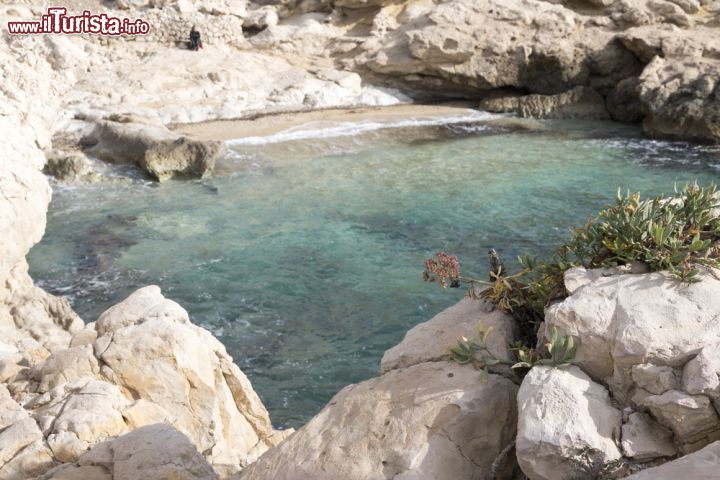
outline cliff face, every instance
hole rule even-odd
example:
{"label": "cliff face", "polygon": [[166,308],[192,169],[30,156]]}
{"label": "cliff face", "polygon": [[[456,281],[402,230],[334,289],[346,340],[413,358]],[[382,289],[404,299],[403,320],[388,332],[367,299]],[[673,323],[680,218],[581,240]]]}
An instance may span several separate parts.
{"label": "cliff face", "polygon": [[[359,44],[343,64],[380,76],[394,85],[453,95],[460,93],[473,97],[486,97],[480,108],[501,111],[510,111],[529,116],[584,116],[582,109],[575,113],[561,110],[563,95],[580,87],[596,92],[593,101],[612,118],[625,121],[643,119],[646,132],[653,135],[714,141],[718,139],[716,84],[719,40],[714,31],[719,16],[716,2],[627,1],[593,2],[552,2],[521,0],[455,0],[438,4],[422,1],[385,5],[373,18],[370,38]],[[510,98],[534,93],[543,96],[550,107],[540,111],[523,109],[513,102],[498,102],[496,97],[507,98],[502,89],[511,89]]]}
{"label": "cliff face", "polygon": [[[154,124],[238,117],[253,112],[359,105],[382,105],[409,100],[403,94],[367,83],[401,88],[414,95],[484,97],[484,107],[540,116],[608,115],[621,120],[643,120],[647,133],[715,141],[718,137],[718,71],[717,2],[644,0],[590,1],[573,5],[531,0],[480,0],[418,1],[348,0],[264,1],[259,4],[225,0],[149,2],[118,0],[113,13],[150,19],[156,33],[147,38],[107,39],[55,36],[0,37],[0,225],[0,479],[51,478],[133,478],[130,472],[145,469],[154,478],[210,478],[234,474],[284,437],[272,429],[267,413],[246,378],[210,333],[192,325],[183,309],[162,296],[157,288],[143,289],[96,321],[85,324],[65,301],[36,288],[27,273],[26,253],[43,235],[50,188],[41,171],[50,149],[74,144],[102,122],[124,114]],[[341,404],[312,421],[307,430],[267,459],[298,457],[309,476],[320,465],[306,445],[325,446],[328,432],[352,428],[357,405],[383,404],[391,424],[364,424],[366,455],[341,472],[436,474],[452,464],[472,477],[480,466],[508,472],[506,444],[515,433],[517,409],[506,402],[497,406],[503,414],[492,418],[482,405],[494,402],[466,368],[424,357],[415,351],[394,350],[402,367],[384,365],[383,376],[338,395]],[[673,429],[672,410],[685,397],[636,400],[667,420],[658,428]],[[205,32],[206,50],[197,54],[177,47],[191,22]],[[23,4],[0,6],[2,19],[38,19],[42,9]],[[248,478],[265,478],[269,470],[292,476],[290,466],[265,460],[248,471]],[[416,406],[413,398],[417,384],[439,374],[446,378]],[[137,441],[158,449],[172,444],[178,457],[144,458]],[[703,446],[713,435],[673,431],[688,449]],[[496,436],[476,437],[469,421],[494,422]],[[614,395],[638,386],[632,382],[635,364],[622,362],[623,385]],[[416,436],[428,420],[433,422],[431,456]],[[498,375],[491,382],[512,398],[517,387]],[[378,465],[362,462],[398,446],[395,456]],[[97,1],[68,2],[68,8],[106,9]],[[710,400],[697,407],[701,425],[711,416]],[[600,391],[579,373],[568,383]],[[328,465],[341,465],[347,450],[333,451]],[[119,436],[156,422],[178,429],[140,429],[134,434]],[[690,358],[686,355],[670,366],[676,376]],[[689,385],[681,394],[716,397]],[[369,440],[392,430],[383,444]],[[348,449],[359,440],[348,435],[343,441]]]}

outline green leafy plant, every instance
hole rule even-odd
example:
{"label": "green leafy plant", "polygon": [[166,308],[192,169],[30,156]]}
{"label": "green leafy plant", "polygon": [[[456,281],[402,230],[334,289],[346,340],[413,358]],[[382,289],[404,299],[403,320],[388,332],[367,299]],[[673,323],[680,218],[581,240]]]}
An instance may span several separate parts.
{"label": "green leafy plant", "polygon": [[[526,255],[518,259],[518,273],[508,274],[493,251],[490,282],[461,274],[459,261],[456,256],[441,252],[436,257],[425,262],[424,279],[429,282],[438,282],[444,287],[458,288],[463,283],[469,285],[469,297],[484,298],[493,303],[502,311],[512,315],[518,320],[521,330],[520,346],[514,346],[519,362],[526,369],[542,360],[555,365],[567,364],[574,354],[572,339],[553,337],[548,348],[550,358],[542,359],[533,358],[538,326],[544,319],[544,310],[551,301],[564,298],[567,294],[564,284],[564,273],[572,267],[581,266],[588,268],[613,267],[638,262],[645,264],[650,271],[668,271],[685,283],[700,281],[699,275],[703,267],[720,268],[720,197],[714,184],[702,188],[693,183],[675,191],[671,197],[661,195],[641,201],[639,193],[631,194],[618,192],[614,205],[608,207],[581,227],[574,229],[568,242],[560,246],[550,260],[540,260]],[[497,359],[488,354],[485,341],[486,331],[479,341],[461,340],[451,355],[459,361],[471,359],[483,368]]]}
{"label": "green leafy plant", "polygon": [[638,261],[647,265],[651,271],[667,270],[682,280],[690,282],[697,281],[701,266],[719,267],[720,263],[717,243],[720,238],[720,220],[719,214],[720,202],[715,184],[704,188],[694,185],[687,185],[670,197],[659,196],[641,201],[639,193],[622,195],[618,192],[616,205],[603,210],[598,217],[575,231],[572,240],[564,247],[575,256],[577,262],[589,267],[600,267],[620,265]]}
{"label": "green leafy plant", "polygon": [[459,338],[456,346],[450,348],[450,355],[453,360],[461,364],[471,363],[482,371],[482,381],[487,381],[490,372],[490,368],[496,365],[505,365],[518,372],[526,371],[536,365],[548,365],[554,367],[563,367],[572,363],[574,359],[575,348],[572,336],[559,336],[557,328],[553,327],[552,336],[545,346],[549,354],[549,358],[540,358],[535,349],[526,346],[519,342],[512,350],[516,353],[517,361],[510,361],[499,358],[489,347],[489,339],[495,329],[492,325],[486,329],[481,322],[475,338],[471,339],[464,337]]}

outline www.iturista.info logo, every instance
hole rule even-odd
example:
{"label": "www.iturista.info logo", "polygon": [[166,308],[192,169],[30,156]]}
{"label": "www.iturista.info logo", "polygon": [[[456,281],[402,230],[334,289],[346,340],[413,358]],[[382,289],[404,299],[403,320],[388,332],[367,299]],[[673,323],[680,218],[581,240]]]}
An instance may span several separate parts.
{"label": "www.iturista.info logo", "polygon": [[42,15],[40,21],[16,21],[8,22],[8,33],[16,35],[47,34],[91,34],[115,36],[120,35],[147,35],[150,31],[149,23],[141,19],[133,19],[113,17],[104,13],[94,14],[87,10],[83,11],[81,15],[68,15],[66,7],[49,7],[46,15]]}

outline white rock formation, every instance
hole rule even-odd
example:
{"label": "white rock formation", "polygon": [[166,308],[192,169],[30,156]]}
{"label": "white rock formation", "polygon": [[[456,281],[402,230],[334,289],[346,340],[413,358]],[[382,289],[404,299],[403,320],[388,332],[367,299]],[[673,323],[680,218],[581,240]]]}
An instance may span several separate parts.
{"label": "white rock formation", "polygon": [[513,479],[517,469],[512,448],[516,422],[516,383],[491,373],[487,383],[482,382],[480,373],[470,366],[445,361],[448,349],[455,345],[459,336],[476,334],[479,322],[495,330],[490,343],[498,356],[509,355],[508,347],[516,334],[514,321],[485,302],[467,298],[409,331],[402,342],[386,352],[381,365],[381,376],[346,388],[339,392],[318,415],[277,447],[271,449],[236,478],[247,480],[282,480],[353,478],[411,478],[418,479],[457,478],[490,479],[495,477]]}
{"label": "white rock formation", "polygon": [[534,367],[525,377],[518,393],[518,428],[516,444],[517,458],[522,471],[532,480],[551,480],[595,478],[603,465],[623,457],[616,444],[620,437],[621,421],[621,412],[611,404],[608,392],[603,386],[594,382],[577,367],[557,369],[549,367]]}
{"label": "white rock formation", "polygon": [[720,399],[720,345],[717,344],[704,347],[697,356],[685,365],[682,376],[682,385],[684,390],[690,394],[703,394],[708,396],[714,400]]}
{"label": "white rock formation", "polygon": [[629,415],[629,419],[622,427],[622,448],[624,455],[635,460],[649,460],[661,457],[672,457],[677,453],[677,449],[674,444],[672,434],[669,430],[660,426],[648,415],[644,413],[636,412]]}
{"label": "white rock formation", "polygon": [[718,465],[720,465],[720,440],[707,446],[699,451],[685,456],[657,467],[647,469],[626,477],[626,480],[674,480],[681,479],[704,480],[714,480],[718,478]]}
{"label": "white rock formation", "polygon": [[346,478],[406,478],[421,479],[456,478],[491,479],[493,462],[514,436],[516,418],[514,400],[518,388],[513,382],[492,374],[487,383],[481,383],[479,373],[471,367],[447,362],[430,362],[390,371],[380,377],[347,387],[337,394],[324,409],[301,429],[242,472],[238,478],[244,480],[316,480]]}
{"label": "white rock formation", "polygon": [[[713,312],[720,308],[720,298],[716,293],[720,285],[720,281],[708,273],[702,274],[699,282],[685,285],[667,273],[631,274],[598,278],[573,291],[568,298],[548,308],[546,312],[546,325],[557,327],[560,333],[573,335],[577,340],[577,360],[580,366],[595,378],[607,381],[611,386],[614,394],[622,400],[635,383],[633,377],[640,378],[647,369],[646,364],[676,368],[682,367],[707,343],[706,339],[720,336],[720,327]],[[667,369],[660,368],[656,388],[665,388],[660,384],[674,385],[674,381],[667,378]],[[646,387],[650,381],[646,375],[641,380]]]}
{"label": "white rock formation", "polygon": [[449,348],[456,345],[459,337],[473,338],[477,333],[479,324],[482,324],[485,330],[492,328],[493,332],[488,338],[488,348],[497,358],[509,361],[513,358],[510,348],[516,335],[515,321],[510,316],[500,311],[490,302],[465,298],[460,302],[441,312],[429,321],[421,323],[408,331],[402,342],[384,353],[380,367],[381,374],[397,368],[402,368],[429,361],[436,361],[448,358]]}
{"label": "white rock formation", "polygon": [[165,480],[217,480],[218,476],[191,442],[186,437],[170,426],[162,424],[155,424],[142,427],[123,435],[98,444],[78,458],[76,462],[63,464],[38,477],[36,480],[135,480],[142,479]]}

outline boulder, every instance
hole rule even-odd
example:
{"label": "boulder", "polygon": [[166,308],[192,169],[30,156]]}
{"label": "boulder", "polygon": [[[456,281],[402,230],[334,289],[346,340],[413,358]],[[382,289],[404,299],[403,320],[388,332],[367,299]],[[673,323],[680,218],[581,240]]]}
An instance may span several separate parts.
{"label": "boulder", "polygon": [[608,391],[601,385],[594,382],[578,368],[574,366],[562,369],[536,366],[525,377],[518,393],[518,427],[516,443],[517,458],[521,469],[532,480],[595,479],[603,466],[622,457],[616,443],[619,439],[621,426],[621,412],[611,404]]}
{"label": "boulder", "polygon": [[163,126],[122,119],[124,121],[99,120],[91,134],[80,140],[89,154],[111,163],[122,163],[138,165],[158,180],[162,181],[175,177],[188,177],[201,178],[211,173],[214,168],[215,161],[225,153],[227,148],[223,142],[209,141],[197,141],[175,134]]}
{"label": "boulder", "polygon": [[430,320],[414,327],[407,332],[402,342],[384,353],[380,366],[381,374],[397,368],[403,368],[425,362],[439,361],[448,358],[450,348],[456,345],[459,337],[473,338],[478,330],[478,325],[482,324],[485,330],[492,328],[493,332],[488,339],[488,347],[497,358],[509,361],[515,358],[510,350],[515,339],[517,327],[512,317],[499,310],[490,302],[466,297],[456,304],[438,314]]}
{"label": "boulder", "polygon": [[94,344],[95,354],[106,367],[105,374],[130,398],[141,399],[152,403],[161,409],[149,417],[154,420],[165,411],[172,415],[172,425],[188,437],[191,441],[222,476],[234,472],[253,461],[268,448],[276,443],[277,437],[271,426],[268,414],[246,377],[232,361],[222,344],[207,331],[190,323],[186,312],[177,304],[164,298],[158,286],[150,286],[139,290],[122,302],[102,314],[96,323],[99,336]]}
{"label": "boulder", "polygon": [[[675,384],[675,380],[667,377],[667,369],[654,367],[668,367],[679,369],[712,339],[720,336],[720,324],[716,321],[714,312],[720,310],[720,297],[716,294],[720,286],[720,281],[708,272],[702,272],[697,283],[683,283],[669,273],[657,272],[652,273],[599,276],[591,270],[574,269],[565,273],[574,286],[569,297],[547,308],[545,318],[548,327],[556,327],[559,333],[573,335],[577,345],[576,362],[594,378],[602,380],[610,386],[615,397],[624,403],[628,398],[637,378],[647,387],[661,389]],[[638,366],[643,364],[653,364],[648,368]],[[654,371],[659,376],[653,381]]]}
{"label": "boulder", "polygon": [[82,152],[69,152],[54,150],[47,154],[47,162],[42,172],[59,180],[66,181],[82,180],[95,178],[98,175],[93,175],[91,162]]}
{"label": "boulder", "polygon": [[160,181],[178,177],[202,178],[208,175],[213,171],[216,159],[222,156],[226,152],[227,148],[223,142],[203,142],[191,140],[186,137],[181,137],[171,142],[165,142],[148,149],[139,164],[142,168]]}
{"label": "boulder", "polygon": [[675,480],[679,479],[706,480],[716,480],[718,477],[718,469],[720,466],[720,441],[716,441],[701,450],[656,467],[647,469],[626,477],[626,480]]}
{"label": "boulder", "polygon": [[643,461],[663,457],[671,457],[677,455],[677,449],[674,444],[671,431],[659,425],[647,414],[640,412],[635,412],[630,414],[627,422],[622,425],[622,448],[624,455],[633,459]]}
{"label": "boulder", "polygon": [[35,480],[134,480],[141,479],[164,480],[218,480],[218,476],[187,437],[168,425],[158,424],[145,426],[126,434],[99,444],[83,455],[76,462],[63,464],[40,476]]}
{"label": "boulder", "polygon": [[[316,480],[346,478],[403,478],[426,479],[448,478],[491,479],[495,473],[493,463],[514,437],[516,420],[515,407],[516,384],[492,373],[484,384],[478,372],[470,367],[447,362],[430,362],[390,371],[380,377],[346,387],[337,394],[320,413],[284,442],[269,451],[235,478],[246,480]],[[511,474],[503,472],[499,478],[512,478]]]}
{"label": "boulder", "polygon": [[51,354],[47,359],[33,368],[31,374],[33,380],[37,381],[38,385],[35,391],[39,393],[43,393],[47,392],[51,389],[81,377],[88,376],[92,377],[99,373],[100,367],[93,353],[93,348],[89,345],[78,347],[61,350]]}
{"label": "boulder", "polygon": [[659,366],[651,364],[634,365],[631,369],[631,376],[633,381],[636,386],[642,388],[650,393],[659,395],[665,393],[666,391],[679,388],[679,378],[674,369],[668,366]]}
{"label": "boulder", "polygon": [[710,400],[706,397],[701,395],[689,395],[684,392],[671,390],[661,395],[654,395],[646,397],[641,404],[650,411],[659,423],[671,429],[678,441],[690,449],[694,448],[693,444],[699,443],[701,447],[707,445],[710,441],[720,439],[720,419]]}
{"label": "boulder", "polygon": [[717,73],[720,69],[720,61],[700,58],[674,59],[656,57],[646,68],[640,78],[640,98],[646,115],[643,124],[645,131],[654,136],[691,139],[714,142],[720,141],[720,84]]}

